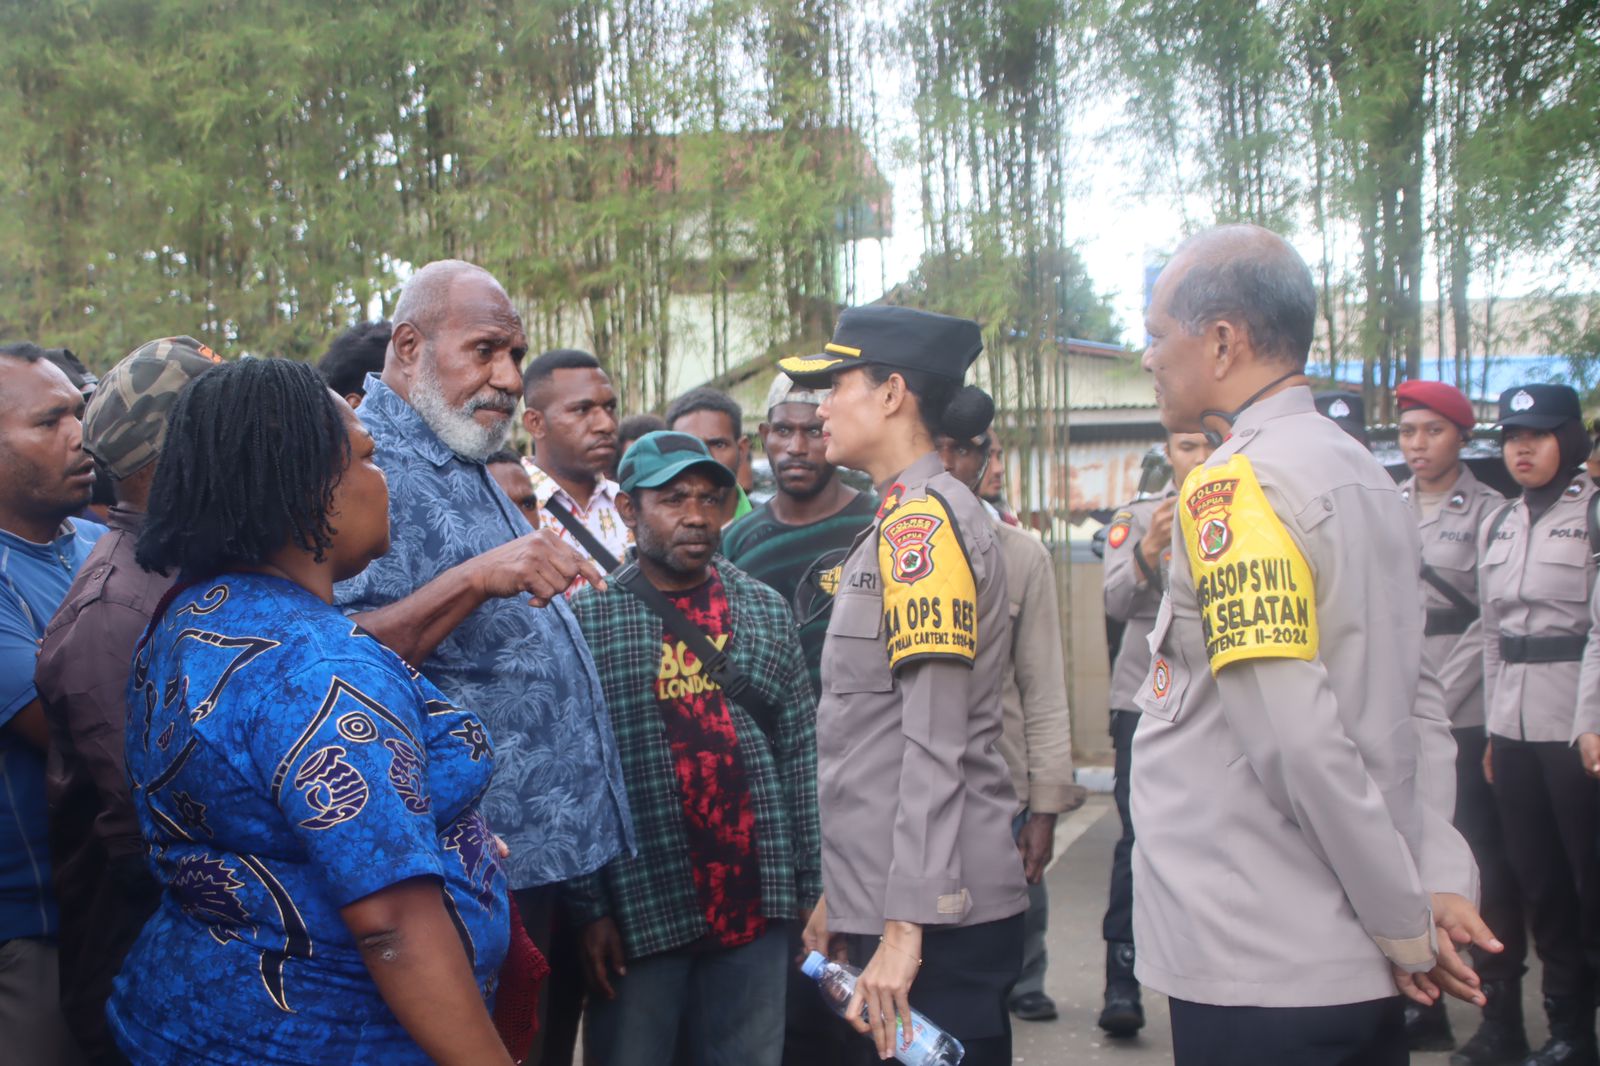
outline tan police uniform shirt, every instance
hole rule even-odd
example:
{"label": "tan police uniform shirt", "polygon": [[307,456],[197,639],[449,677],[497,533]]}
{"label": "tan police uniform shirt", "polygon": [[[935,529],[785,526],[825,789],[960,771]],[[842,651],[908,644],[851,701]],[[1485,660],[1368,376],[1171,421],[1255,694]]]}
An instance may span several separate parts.
{"label": "tan police uniform shirt", "polygon": [[1011,642],[1005,567],[992,522],[972,493],[944,470],[937,453],[922,457],[879,493],[884,501],[877,520],[858,536],[842,569],[822,655],[823,692],[817,713],[818,783],[824,886],[831,932],[880,934],[887,919],[933,926],[970,926],[1022,913],[1027,904],[1021,859],[1009,830],[1018,802],[1005,761],[996,749],[1002,729],[1001,681]]}
{"label": "tan police uniform shirt", "polygon": [[1501,654],[1501,637],[1586,636],[1591,626],[1590,596],[1596,574],[1587,539],[1587,510],[1597,491],[1587,473],[1580,473],[1530,528],[1530,511],[1521,497],[1511,503],[1503,521],[1492,511],[1479,532],[1479,581],[1483,599],[1485,699],[1488,729],[1491,735],[1529,741],[1569,742],[1577,714],[1581,661],[1507,662]]}
{"label": "tan police uniform shirt", "polygon": [[1145,681],[1150,665],[1149,635],[1154,625],[1170,564],[1171,549],[1163,553],[1162,566],[1147,571],[1137,550],[1158,508],[1173,506],[1174,497],[1157,500],[1135,500],[1116,511],[1108,528],[1104,561],[1103,599],[1106,616],[1125,624],[1120,647],[1112,668],[1109,692],[1110,710],[1136,711],[1135,697]]}
{"label": "tan police uniform shirt", "polygon": [[1028,531],[997,521],[991,522],[1004,561],[1011,626],[1011,654],[1005,659],[1002,686],[1003,727],[998,747],[1008,766],[1020,807],[1036,814],[1059,814],[1081,807],[1086,791],[1075,783],[1071,751],[1070,718],[1064,670],[1063,642],[1053,566],[1048,548]]}
{"label": "tan police uniform shirt", "polygon": [[[1473,604],[1479,603],[1477,572],[1477,535],[1486,515],[1507,501],[1498,491],[1480,482],[1465,464],[1442,504],[1432,517],[1423,517],[1415,477],[1402,482],[1401,491],[1420,527],[1422,562]],[[1485,722],[1482,685],[1483,629],[1481,613],[1460,632],[1424,632],[1423,665],[1438,679],[1451,728],[1482,727]],[[1460,610],[1439,588],[1424,580],[1421,586],[1429,630],[1441,625],[1446,617]]]}
{"label": "tan police uniform shirt", "polygon": [[[1309,388],[1295,386],[1248,407],[1229,439],[1181,489],[1169,593],[1151,636],[1152,665],[1138,698],[1143,715],[1135,740],[1132,807],[1139,830],[1134,859],[1138,980],[1172,996],[1209,1004],[1290,1007],[1351,1003],[1395,995],[1390,960],[1415,973],[1435,962],[1428,890],[1476,891],[1459,867],[1465,844],[1427,799],[1428,779],[1455,769],[1426,763],[1440,751],[1418,735],[1427,727],[1449,739],[1441,714],[1432,727],[1412,716],[1423,651],[1418,529],[1392,480],[1370,455],[1336,425],[1316,414]],[[1438,833],[1436,871],[1424,847]],[[1446,856],[1456,863],[1457,880],[1446,884]]]}

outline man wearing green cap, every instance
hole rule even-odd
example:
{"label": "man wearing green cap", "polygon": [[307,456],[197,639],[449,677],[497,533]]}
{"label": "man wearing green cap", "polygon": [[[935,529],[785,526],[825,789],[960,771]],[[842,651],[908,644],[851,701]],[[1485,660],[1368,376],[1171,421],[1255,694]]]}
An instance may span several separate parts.
{"label": "man wearing green cap", "polygon": [[51,847],[60,914],[59,941],[62,1009],[86,1054],[95,1062],[121,1062],[104,1020],[105,1001],[122,960],[160,896],[147,869],[144,844],[132,804],[124,763],[125,693],[134,645],[174,577],[143,571],[134,560],[134,549],[164,438],[167,414],[185,384],[220,362],[212,350],[186,336],[146,343],[116,365],[100,384],[84,416],[84,447],[112,480],[117,500],[109,515],[109,529],[90,553],[44,633],[35,677],[56,755],[48,779]]}
{"label": "man wearing green cap", "polygon": [[745,687],[698,657],[636,593],[626,566],[604,589],[583,588],[572,603],[602,681],[638,831],[638,852],[567,884],[567,906],[582,928],[585,963],[595,990],[586,1045],[601,1066],[660,1063],[683,1032],[691,1060],[704,1062],[714,1046],[718,1061],[777,1066],[781,1056],[791,923],[804,923],[821,890],[815,763],[815,700],[794,622],[783,598],[718,555],[722,518],[735,478],[695,436],[665,431],[644,435],[620,463],[618,509],[636,542],[629,565],[731,661]]}

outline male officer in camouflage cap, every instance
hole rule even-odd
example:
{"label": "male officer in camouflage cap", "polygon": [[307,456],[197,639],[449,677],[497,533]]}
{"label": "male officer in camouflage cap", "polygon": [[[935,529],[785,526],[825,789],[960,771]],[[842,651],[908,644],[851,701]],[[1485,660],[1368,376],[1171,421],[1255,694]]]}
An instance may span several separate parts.
{"label": "male officer in camouflage cap", "polygon": [[109,529],[86,559],[42,638],[35,679],[50,728],[54,756],[49,769],[50,835],[60,913],[60,971],[63,1011],[91,1061],[118,1061],[103,1012],[113,977],[160,895],[145,866],[145,850],[129,793],[123,758],[125,691],[134,644],[173,578],[144,571],[134,562],[134,548],[165,434],[167,414],[185,384],[221,361],[209,348],[186,336],[146,343],[116,365],[100,383],[84,417],[84,447],[113,480],[117,501],[109,515]]}

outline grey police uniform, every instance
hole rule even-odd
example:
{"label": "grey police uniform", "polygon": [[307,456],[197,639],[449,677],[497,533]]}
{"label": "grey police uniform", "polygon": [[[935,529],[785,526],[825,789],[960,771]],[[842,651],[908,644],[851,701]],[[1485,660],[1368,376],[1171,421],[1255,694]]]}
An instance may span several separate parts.
{"label": "grey police uniform", "polygon": [[1136,500],[1115,511],[1107,535],[1104,561],[1103,600],[1106,615],[1125,624],[1121,644],[1113,665],[1109,691],[1109,707],[1114,711],[1138,712],[1134,698],[1147,676],[1150,658],[1148,640],[1165,588],[1165,575],[1170,559],[1170,548],[1159,568],[1150,568],[1138,550],[1158,508],[1173,506],[1173,497],[1156,500]]}
{"label": "grey police uniform", "polygon": [[[1501,953],[1478,952],[1475,960],[1480,977],[1486,982],[1518,981],[1525,967],[1527,940],[1525,920],[1493,793],[1481,770],[1486,741],[1483,692],[1483,624],[1479,604],[1477,539],[1485,519],[1508,501],[1496,490],[1481,482],[1465,464],[1434,515],[1424,516],[1415,477],[1402,482],[1401,491],[1418,522],[1422,544],[1423,594],[1426,613],[1423,666],[1439,686],[1439,696],[1456,744],[1454,824],[1470,846],[1481,876],[1481,915],[1505,946]],[[1454,592],[1446,594],[1438,585],[1445,584]]]}
{"label": "grey police uniform", "polygon": [[1524,497],[1491,512],[1479,533],[1479,581],[1483,599],[1485,701],[1494,772],[1493,792],[1505,831],[1505,843],[1543,969],[1543,992],[1558,1005],[1551,1009],[1553,1023],[1567,1000],[1591,1002],[1596,980],[1594,922],[1600,915],[1600,873],[1595,843],[1597,789],[1568,745],[1578,724],[1583,660],[1591,629],[1596,570],[1588,540],[1587,514],[1597,492],[1591,478],[1580,472],[1534,522]]}
{"label": "grey police uniform", "polygon": [[1485,638],[1483,647],[1488,729],[1493,736],[1526,741],[1568,743],[1572,736],[1581,663],[1590,626],[1589,600],[1596,573],[1588,542],[1587,511],[1597,489],[1589,477],[1581,472],[1530,528],[1530,512],[1524,499],[1509,502],[1503,518],[1497,510],[1481,528],[1478,538]]}
{"label": "grey police uniform", "polygon": [[[1471,858],[1447,819],[1453,766],[1436,766],[1439,738],[1422,736],[1434,723],[1414,715],[1423,639],[1417,527],[1389,477],[1364,449],[1314,410],[1309,389],[1294,386],[1253,404],[1238,417],[1232,436],[1181,490],[1170,589],[1151,637],[1152,668],[1137,698],[1144,715],[1134,745],[1133,815],[1139,830],[1134,869],[1138,979],[1181,1000],[1225,1006],[1308,1007],[1393,999],[1392,963],[1415,973],[1435,964],[1429,891],[1477,892]],[[1449,751],[1442,714],[1435,725]]]}
{"label": "grey police uniform", "polygon": [[[1453,729],[1484,726],[1482,679],[1482,623],[1478,592],[1477,537],[1486,515],[1507,501],[1499,492],[1480,481],[1462,464],[1458,478],[1433,516],[1423,516],[1414,477],[1401,484],[1401,496],[1410,504],[1419,526],[1425,572],[1422,588],[1426,618],[1423,662],[1439,680]],[[1451,596],[1438,587],[1441,582],[1455,592]]]}
{"label": "grey police uniform", "polygon": [[[842,566],[822,654],[823,691],[817,712],[818,794],[828,929],[845,934],[848,955],[857,965],[869,963],[888,920],[922,925],[922,963],[909,992],[909,1002],[962,1041],[971,1066],[999,1066],[1012,1062],[1007,996],[1022,964],[1027,887],[1011,828],[1019,802],[1008,767],[997,747],[1003,729],[1002,680],[1012,645],[1006,569],[991,521],[979,500],[930,451],[881,488],[877,520],[857,536]],[[781,360],[780,369],[805,386],[826,387],[832,375],[867,366],[916,370],[959,382],[983,346],[976,322],[882,305],[845,310],[822,354]],[[855,1049],[860,1062],[872,1061],[872,1046],[862,1040]]]}
{"label": "grey police uniform", "polygon": [[[1005,572],[991,523],[974,495],[945,471],[937,453],[921,458],[884,491],[885,504],[878,520],[858,537],[843,566],[823,651],[823,694],[818,710],[818,788],[823,831],[823,870],[830,931],[879,934],[887,918],[935,926],[976,925],[1019,914],[1026,908],[1026,888],[1010,828],[1018,803],[1007,765],[996,748],[1002,727],[1001,681],[1011,641]],[[879,545],[897,533],[897,520],[923,514],[930,496],[954,528],[975,586],[975,653],[968,659],[916,653],[892,667],[896,642],[931,623],[885,607],[885,590],[905,577],[883,567]],[[964,565],[960,555],[947,562],[931,541],[931,572],[920,579],[931,593],[941,565]],[[948,617],[960,594],[939,593],[941,622],[964,623]],[[922,613],[920,591],[911,610]]]}
{"label": "grey police uniform", "polygon": [[1138,551],[1157,509],[1174,506],[1174,496],[1159,499],[1132,501],[1116,511],[1108,528],[1104,561],[1103,599],[1106,616],[1124,623],[1123,637],[1112,668],[1109,692],[1110,726],[1115,754],[1113,796],[1122,825],[1121,836],[1114,846],[1106,912],[1102,924],[1102,935],[1107,944],[1107,982],[1131,981],[1134,960],[1132,856],[1136,838],[1129,803],[1133,738],[1138,722],[1136,696],[1147,678],[1151,657],[1149,637],[1155,623],[1170,568],[1171,547],[1155,567],[1150,567]]}

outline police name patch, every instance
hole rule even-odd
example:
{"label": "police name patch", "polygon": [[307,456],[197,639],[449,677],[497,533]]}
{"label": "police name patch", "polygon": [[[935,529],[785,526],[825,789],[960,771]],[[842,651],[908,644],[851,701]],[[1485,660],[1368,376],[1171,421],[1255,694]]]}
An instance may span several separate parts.
{"label": "police name patch", "polygon": [[884,632],[891,669],[921,658],[944,657],[971,664],[977,653],[976,581],[956,526],[943,499],[931,492],[926,498],[907,501],[882,521],[879,542],[879,569],[883,579]]}
{"label": "police name patch", "polygon": [[1219,467],[1196,469],[1185,482],[1180,520],[1199,603],[1203,634],[1213,674],[1232,662],[1263,658],[1313,659],[1319,645],[1313,581],[1309,566],[1289,533],[1273,511],[1246,456],[1236,454]]}

